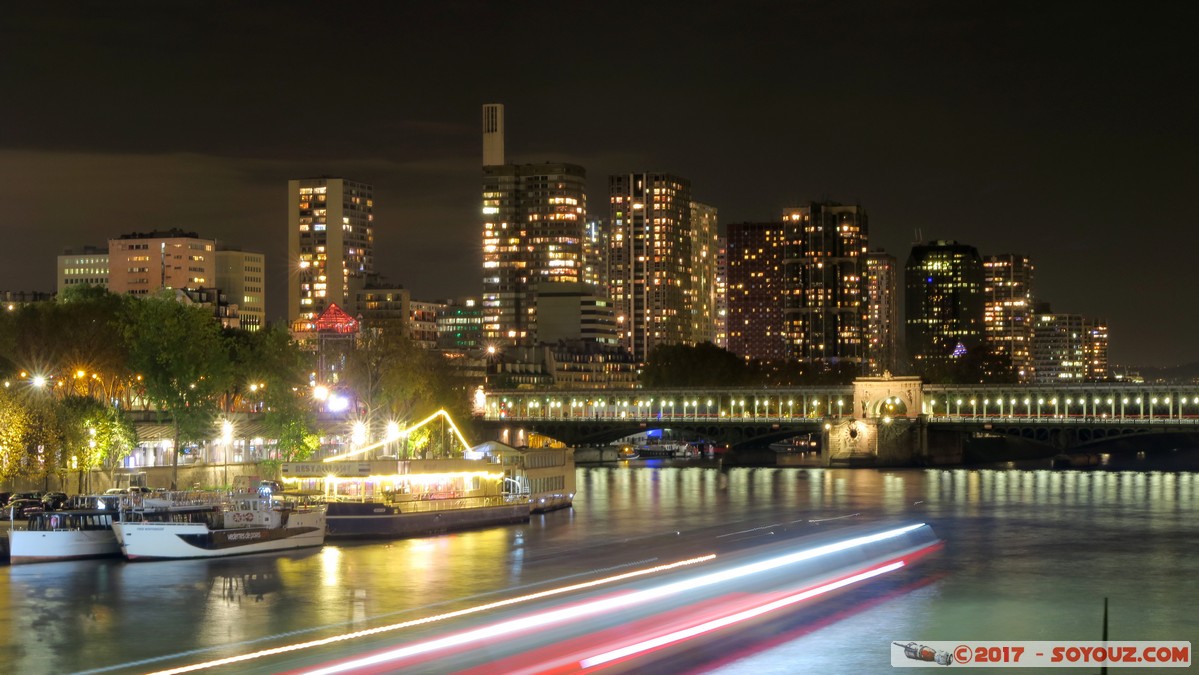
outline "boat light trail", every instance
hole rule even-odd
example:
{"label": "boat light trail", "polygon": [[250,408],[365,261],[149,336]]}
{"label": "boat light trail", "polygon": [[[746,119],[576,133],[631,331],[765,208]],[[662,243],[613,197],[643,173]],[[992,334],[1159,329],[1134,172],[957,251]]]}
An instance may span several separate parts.
{"label": "boat light trail", "polygon": [[381,664],[448,648],[484,641],[518,632],[539,628],[562,621],[575,620],[652,601],[700,588],[767,571],[841,551],[897,537],[926,526],[920,523],[811,548],[753,563],[622,595],[590,601],[577,606],[548,611],[534,616],[519,617],[446,637],[409,645],[309,671],[305,671],[306,675],[330,675]]}
{"label": "boat light trail", "polygon": [[432,616],[295,644],[154,672],[147,675],[173,675],[191,672],[243,662],[264,657],[293,652],[421,625],[428,624],[571,592],[587,589],[710,561],[716,558],[715,554],[705,555],[612,576],[467,608]]}
{"label": "boat light trail", "polygon": [[579,661],[578,665],[585,669],[624,659],[674,643],[679,642],[753,618],[840,588],[902,568],[905,564],[903,560],[877,568],[865,571],[847,578],[832,582],[753,608],[642,642],[604,653]]}

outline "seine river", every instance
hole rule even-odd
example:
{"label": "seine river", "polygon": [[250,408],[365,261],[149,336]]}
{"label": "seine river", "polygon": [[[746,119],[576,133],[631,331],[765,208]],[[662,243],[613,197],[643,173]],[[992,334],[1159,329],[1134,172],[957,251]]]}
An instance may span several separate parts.
{"label": "seine river", "polygon": [[200,661],[296,639],[363,628],[430,611],[464,606],[510,589],[650,559],[665,559],[694,533],[743,530],[807,521],[834,523],[897,518],[930,523],[945,547],[909,570],[906,578],[858,587],[812,607],[800,609],[770,636],[722,646],[722,651],[679,663],[679,670],[703,668],[720,673],[889,673],[891,640],[1100,640],[1104,597],[1110,601],[1110,640],[1199,640],[1199,518],[1196,513],[1199,474],[1178,472],[805,469],[791,468],[713,468],[643,465],[579,468],[576,508],[535,517],[530,524],[386,543],[331,545],[304,554],[133,564],[113,560],[19,566],[0,569],[0,664],[9,673],[148,672],[179,664],[178,654]]}

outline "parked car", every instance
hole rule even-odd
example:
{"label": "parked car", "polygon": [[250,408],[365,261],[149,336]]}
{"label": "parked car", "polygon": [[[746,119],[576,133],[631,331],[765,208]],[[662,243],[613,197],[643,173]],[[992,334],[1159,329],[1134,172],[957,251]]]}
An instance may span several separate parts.
{"label": "parked car", "polygon": [[43,493],[38,491],[28,491],[26,492],[21,492],[13,493],[5,503],[6,505],[22,499],[40,500]]}
{"label": "parked car", "polygon": [[69,501],[69,497],[63,492],[48,492],[42,496],[41,501],[45,510],[57,510],[65,507]]}
{"label": "parked car", "polygon": [[18,499],[16,500],[10,500],[9,504],[4,507],[4,519],[25,519],[35,514],[43,511],[42,501],[35,499]]}

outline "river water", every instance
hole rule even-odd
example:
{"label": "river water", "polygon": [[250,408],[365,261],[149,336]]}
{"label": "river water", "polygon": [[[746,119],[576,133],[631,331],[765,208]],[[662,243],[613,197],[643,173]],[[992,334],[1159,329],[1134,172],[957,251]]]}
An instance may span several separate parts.
{"label": "river water", "polygon": [[859,587],[809,609],[795,611],[794,621],[759,640],[733,643],[679,665],[680,671],[700,666],[720,673],[869,673],[890,671],[890,641],[1100,640],[1103,598],[1109,598],[1111,640],[1199,640],[1199,521],[1196,517],[1199,474],[1183,472],[808,469],[659,466],[646,464],[580,468],[575,508],[534,517],[530,524],[386,543],[332,544],[311,552],[202,561],[139,563],[85,561],[0,568],[0,664],[12,673],[149,672],[185,661],[200,661],[271,645],[371,626],[472,604],[512,589],[651,559],[665,560],[698,533],[766,528],[786,523],[859,522],[896,518],[929,522],[946,545],[918,564],[902,580]]}

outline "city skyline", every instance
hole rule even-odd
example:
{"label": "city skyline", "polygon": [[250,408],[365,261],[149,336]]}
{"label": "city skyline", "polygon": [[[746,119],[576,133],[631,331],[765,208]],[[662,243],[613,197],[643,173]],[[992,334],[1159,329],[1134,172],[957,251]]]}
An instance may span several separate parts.
{"label": "city skyline", "polygon": [[[376,188],[376,270],[420,299],[481,294],[479,220],[479,105],[497,101],[507,108],[508,162],[571,162],[586,168],[591,215],[599,217],[609,175],[661,170],[689,178],[695,200],[718,208],[720,223],[761,222],[815,199],[860,205],[871,215],[870,245],[904,261],[916,240],[953,239],[976,247],[982,255],[1027,254],[1037,265],[1039,298],[1056,311],[1101,316],[1111,325],[1113,365],[1166,365],[1199,360],[1189,343],[1199,324],[1185,293],[1190,252],[1199,242],[1187,198],[1197,175],[1194,133],[1189,133],[1198,98],[1182,51],[1194,9],[1165,7],[1142,17],[1084,5],[850,7],[800,3],[705,7],[668,3],[648,7],[612,3],[565,13],[537,3],[511,7],[470,2],[423,8],[365,4],[354,22],[337,23],[338,10],[300,3],[255,5],[227,14],[196,6],[123,3],[100,10],[20,7],[0,27],[10,65],[0,76],[8,101],[0,114],[0,175],[15,195],[4,219],[5,231],[22,237],[0,264],[0,290],[53,290],[55,255],[132,232],[177,227],[267,256],[268,319],[286,316],[287,180],[326,174],[362,181]],[[548,54],[503,47],[559,21],[579,27],[576,53]],[[347,53],[312,59],[294,47],[321,38],[354,45]],[[621,39],[643,45],[638,69],[627,69]]]}

